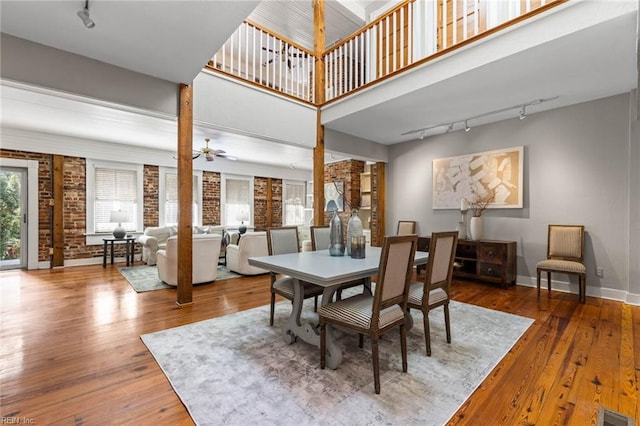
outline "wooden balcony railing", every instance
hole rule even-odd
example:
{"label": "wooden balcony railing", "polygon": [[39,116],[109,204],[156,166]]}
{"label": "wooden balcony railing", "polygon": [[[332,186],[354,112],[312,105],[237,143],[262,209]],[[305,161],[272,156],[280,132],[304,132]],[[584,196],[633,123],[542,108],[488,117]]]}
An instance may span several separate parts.
{"label": "wooden balcony railing", "polygon": [[[405,0],[344,40],[326,50],[322,57],[325,63],[325,102],[332,101],[359,89],[421,64],[543,12],[569,0],[438,0],[431,2],[420,0]],[[209,63],[209,67],[291,97],[314,104],[315,58],[313,52],[252,22],[244,22]]]}
{"label": "wooden balcony railing", "polygon": [[315,72],[314,67],[315,57],[312,52],[297,44],[273,33],[252,22],[245,21],[232,35],[209,63],[208,67],[276,91],[287,96],[308,102],[314,103],[314,90]]}

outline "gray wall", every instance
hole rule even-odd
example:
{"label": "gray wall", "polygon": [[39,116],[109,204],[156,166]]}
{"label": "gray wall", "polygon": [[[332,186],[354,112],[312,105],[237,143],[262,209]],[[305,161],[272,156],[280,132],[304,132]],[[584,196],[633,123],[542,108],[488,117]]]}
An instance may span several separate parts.
{"label": "gray wall", "polygon": [[[535,282],[536,262],[546,257],[546,232],[548,223],[584,224],[586,228],[585,260],[588,271],[588,294],[621,299],[628,299],[630,263],[630,228],[637,225],[637,219],[630,219],[630,203],[639,203],[630,196],[630,149],[632,145],[630,129],[630,95],[625,94],[532,115],[523,120],[513,119],[474,128],[468,133],[461,131],[436,136],[391,147],[387,179],[387,229],[394,229],[397,219],[418,220],[418,233],[423,236],[434,231],[455,230],[460,214],[458,210],[432,210],[432,159],[524,145],[524,209],[488,209],[484,215],[484,236],[489,239],[514,240],[518,242],[518,283],[529,285]],[[553,278],[561,289],[568,277],[556,274]],[[595,277],[595,266],[604,268],[604,278]],[[638,284],[633,284],[632,293],[638,292]]]}
{"label": "gray wall", "polygon": [[4,79],[14,80],[95,98],[165,113],[177,115],[178,99],[178,85],[171,82],[131,71],[82,56],[56,49],[2,33],[0,37],[0,76]]}

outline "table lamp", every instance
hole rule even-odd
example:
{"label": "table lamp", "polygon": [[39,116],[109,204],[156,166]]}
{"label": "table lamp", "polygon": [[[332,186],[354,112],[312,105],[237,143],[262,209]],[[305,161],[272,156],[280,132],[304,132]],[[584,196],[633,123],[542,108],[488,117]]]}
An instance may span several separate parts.
{"label": "table lamp", "polygon": [[245,233],[247,231],[247,227],[248,226],[244,225],[244,221],[248,221],[249,219],[249,213],[245,211],[242,211],[237,214],[236,220],[240,220],[241,221],[241,225],[239,226],[238,230],[241,235]]}
{"label": "table lamp", "polygon": [[110,222],[118,224],[113,231],[114,238],[120,239],[125,237],[126,233],[125,229],[121,225],[122,222],[128,222],[129,220],[128,216],[126,212],[118,211],[112,211],[110,217]]}

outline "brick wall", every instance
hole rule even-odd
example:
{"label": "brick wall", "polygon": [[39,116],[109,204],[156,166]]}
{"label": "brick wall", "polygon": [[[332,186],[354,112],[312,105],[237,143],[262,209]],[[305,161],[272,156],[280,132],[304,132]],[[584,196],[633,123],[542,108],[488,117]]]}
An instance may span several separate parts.
{"label": "brick wall", "polygon": [[267,192],[269,178],[265,177],[254,177],[254,218],[253,222],[256,230],[261,230],[270,226],[275,227],[282,226],[282,179],[271,178],[271,207],[272,209],[270,222],[267,213],[267,205],[268,201]]}
{"label": "brick wall", "polygon": [[203,225],[220,225],[221,221],[220,209],[221,183],[221,176],[219,172],[215,172],[203,171]]}
{"label": "brick wall", "polygon": [[[345,201],[344,205],[345,209],[338,214],[346,225],[351,213],[351,209],[359,207],[360,201],[360,174],[364,172],[365,161],[357,160],[345,160],[325,165],[324,176],[325,183],[340,182],[344,182],[344,195]],[[324,223],[328,224],[332,216],[332,212],[325,212]]]}
{"label": "brick wall", "polygon": [[[64,156],[64,259],[69,260],[102,257],[103,244],[86,246],[86,159],[82,158]],[[38,261],[50,261],[49,248],[51,243],[52,209],[49,205],[49,200],[53,198],[52,189],[52,155],[46,154],[0,149],[0,157],[39,161],[38,210],[39,231],[38,244]],[[350,160],[328,165],[325,169],[325,181],[329,183],[333,180],[345,182],[345,197],[354,205],[359,204],[360,174],[364,169],[364,161]],[[143,227],[159,225],[159,166],[145,165],[143,173],[144,188]],[[221,174],[217,172],[203,171],[203,225],[220,225]],[[264,229],[269,223],[267,216],[267,177],[254,177],[254,217],[253,222],[256,229]],[[271,178],[272,197],[271,202],[272,214],[270,220],[270,226],[282,226],[282,179]],[[124,246],[117,245],[115,256],[124,256]],[[350,212],[348,208],[341,215],[346,224]],[[325,224],[329,221],[331,214],[325,213]]]}
{"label": "brick wall", "polygon": [[143,195],[143,224],[144,228],[153,226],[154,227],[159,225],[159,167],[152,165],[144,165],[143,176],[143,182],[144,186]]}

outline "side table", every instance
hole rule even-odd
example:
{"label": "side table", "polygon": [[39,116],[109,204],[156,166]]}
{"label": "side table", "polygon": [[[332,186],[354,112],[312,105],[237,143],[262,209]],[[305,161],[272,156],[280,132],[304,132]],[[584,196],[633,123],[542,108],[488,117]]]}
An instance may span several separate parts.
{"label": "side table", "polygon": [[126,237],[124,238],[103,238],[103,268],[106,268],[108,247],[110,247],[110,256],[111,264],[114,265],[114,243],[119,242],[124,242],[125,246],[126,254],[126,266],[130,266],[133,262],[135,247],[135,237]]}

